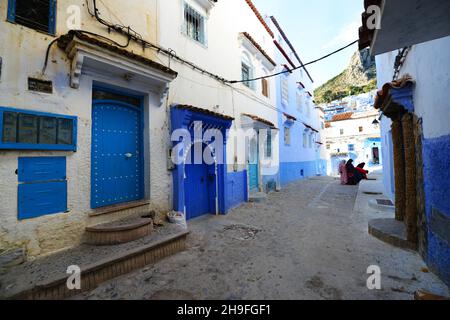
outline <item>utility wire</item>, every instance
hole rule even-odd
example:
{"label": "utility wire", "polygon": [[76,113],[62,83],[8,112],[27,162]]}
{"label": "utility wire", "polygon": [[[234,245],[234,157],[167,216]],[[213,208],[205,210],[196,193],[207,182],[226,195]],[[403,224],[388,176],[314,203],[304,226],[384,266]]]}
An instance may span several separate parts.
{"label": "utility wire", "polygon": [[280,72],[274,74],[246,80],[241,80],[228,81],[226,82],[234,84],[237,83],[246,83],[256,81],[273,77],[287,73],[291,73],[296,70],[304,68],[309,65],[316,63],[329,57],[344,50],[358,42],[360,40],[356,40],[351,43],[318,59],[312,61],[301,65],[295,68],[291,69],[284,70]]}

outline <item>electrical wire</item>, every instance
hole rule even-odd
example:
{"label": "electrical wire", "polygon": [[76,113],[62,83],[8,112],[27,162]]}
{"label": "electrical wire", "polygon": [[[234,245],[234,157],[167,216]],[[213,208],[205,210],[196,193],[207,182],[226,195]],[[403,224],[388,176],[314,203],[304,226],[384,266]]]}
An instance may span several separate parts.
{"label": "electrical wire", "polygon": [[315,60],[309,62],[295,68],[291,69],[284,70],[280,72],[270,75],[260,77],[246,80],[238,80],[228,81],[228,82],[233,84],[238,83],[246,83],[256,81],[273,77],[287,73],[292,73],[292,71],[298,70],[303,68],[303,69],[307,66],[318,62],[323,60],[331,56],[344,50],[358,42],[360,40],[355,40],[349,44],[324,56]]}

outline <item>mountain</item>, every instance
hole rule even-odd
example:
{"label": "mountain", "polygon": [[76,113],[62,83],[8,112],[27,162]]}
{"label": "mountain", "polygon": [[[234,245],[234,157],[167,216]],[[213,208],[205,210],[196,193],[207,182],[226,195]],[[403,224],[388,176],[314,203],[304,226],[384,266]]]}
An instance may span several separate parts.
{"label": "mountain", "polygon": [[351,95],[355,95],[371,91],[376,89],[376,66],[374,57],[371,56],[368,48],[361,51],[357,51],[352,57],[349,65],[343,72],[315,90],[315,97],[316,103],[328,103]]}

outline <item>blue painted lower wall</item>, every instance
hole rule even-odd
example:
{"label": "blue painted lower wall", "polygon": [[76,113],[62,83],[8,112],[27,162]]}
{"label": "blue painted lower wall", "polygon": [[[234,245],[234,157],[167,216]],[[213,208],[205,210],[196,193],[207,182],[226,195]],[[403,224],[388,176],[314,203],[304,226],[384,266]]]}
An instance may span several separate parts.
{"label": "blue painted lower wall", "polygon": [[247,171],[242,171],[240,172],[231,172],[227,173],[226,178],[227,188],[226,186],[225,205],[225,213],[232,209],[248,201],[247,180]]}
{"label": "blue painted lower wall", "polygon": [[327,161],[325,160],[316,160],[318,161],[298,162],[286,162],[280,163],[280,175],[281,185],[283,186],[296,181],[315,176],[317,176],[319,170],[320,175],[326,175]]}
{"label": "blue painted lower wall", "polygon": [[428,232],[428,254],[427,261],[431,269],[439,275],[447,285],[450,285],[450,245],[448,238],[450,230],[446,234],[440,227],[433,230],[436,219],[436,210],[441,216],[439,223],[442,226],[443,221],[448,228],[450,220],[450,134],[436,139],[424,139],[423,144],[424,176],[424,184],[426,209]]}

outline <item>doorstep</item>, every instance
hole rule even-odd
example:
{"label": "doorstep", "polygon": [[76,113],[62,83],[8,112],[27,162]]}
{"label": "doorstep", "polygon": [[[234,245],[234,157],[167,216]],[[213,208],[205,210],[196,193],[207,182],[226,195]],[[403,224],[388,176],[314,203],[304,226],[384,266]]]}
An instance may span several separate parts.
{"label": "doorstep", "polygon": [[408,241],[407,238],[406,225],[402,222],[398,221],[394,218],[388,218],[386,219],[376,219],[369,221],[369,234],[382,241],[389,244],[402,249],[413,250],[417,250],[417,246],[413,243]]}
{"label": "doorstep", "polygon": [[[189,232],[181,229],[175,225],[169,225],[157,229],[149,236],[136,241],[114,246],[97,246],[81,245],[75,248],[17,266],[5,274],[0,276],[0,299],[41,300],[50,300],[65,299],[96,288],[100,284],[104,282],[154,263],[164,258],[185,250],[187,237]],[[81,269],[81,290],[68,290],[66,284],[68,277],[67,268],[72,265],[78,265]]]}

